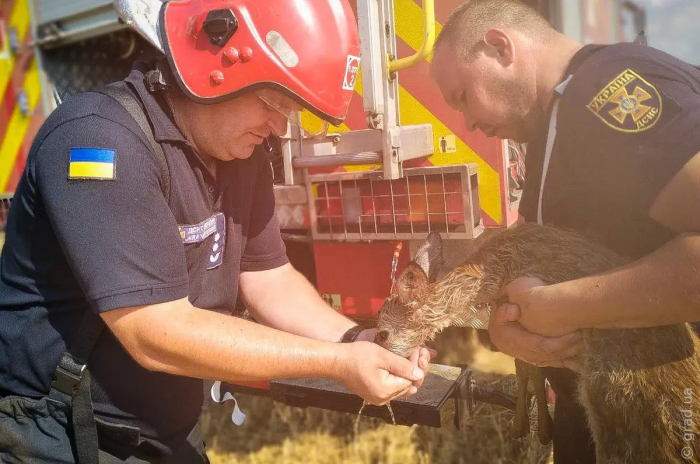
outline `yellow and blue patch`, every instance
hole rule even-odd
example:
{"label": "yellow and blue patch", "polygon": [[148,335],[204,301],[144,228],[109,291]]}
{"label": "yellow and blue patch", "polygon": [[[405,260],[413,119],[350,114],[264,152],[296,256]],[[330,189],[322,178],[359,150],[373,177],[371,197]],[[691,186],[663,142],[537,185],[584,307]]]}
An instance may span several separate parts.
{"label": "yellow and blue patch", "polygon": [[586,107],[611,128],[621,132],[634,133],[645,131],[653,127],[661,117],[663,107],[663,103],[660,93],[654,86],[631,69],[627,69],[611,81],[590,101]]}
{"label": "yellow and blue patch", "polygon": [[84,179],[111,180],[115,179],[115,164],[116,152],[110,149],[92,148],[71,148],[70,152],[69,169],[69,179]]}

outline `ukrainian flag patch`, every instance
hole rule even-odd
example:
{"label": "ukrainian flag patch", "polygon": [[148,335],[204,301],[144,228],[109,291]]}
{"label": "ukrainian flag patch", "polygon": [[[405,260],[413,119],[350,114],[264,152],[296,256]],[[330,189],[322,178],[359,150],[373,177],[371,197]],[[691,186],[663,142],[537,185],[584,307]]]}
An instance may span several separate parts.
{"label": "ukrainian flag patch", "polygon": [[70,152],[69,169],[69,179],[86,179],[109,180],[115,179],[115,160],[116,154],[115,150],[95,148],[71,148]]}

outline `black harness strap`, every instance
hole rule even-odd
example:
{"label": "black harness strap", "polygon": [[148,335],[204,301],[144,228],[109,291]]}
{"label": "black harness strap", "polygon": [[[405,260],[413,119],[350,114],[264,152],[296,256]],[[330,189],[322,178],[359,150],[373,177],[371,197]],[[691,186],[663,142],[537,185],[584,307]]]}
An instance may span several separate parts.
{"label": "black harness strap", "polygon": [[163,176],[164,180],[162,187],[163,193],[168,203],[170,199],[170,175],[165,153],[159,143],[155,140],[151,126],[140,104],[130,92],[113,86],[106,86],[98,92],[108,96],[120,103],[138,124],[156,156],[156,160],[160,171]]}

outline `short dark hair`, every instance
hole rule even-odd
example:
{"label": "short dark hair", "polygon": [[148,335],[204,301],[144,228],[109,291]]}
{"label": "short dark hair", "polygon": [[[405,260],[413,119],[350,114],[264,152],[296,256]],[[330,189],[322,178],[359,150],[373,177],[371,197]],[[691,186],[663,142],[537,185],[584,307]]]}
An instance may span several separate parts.
{"label": "short dark hair", "polygon": [[463,57],[470,57],[486,32],[492,28],[510,27],[521,31],[536,39],[546,39],[554,30],[548,21],[533,8],[518,0],[470,0],[453,11],[445,23],[435,43],[434,50],[446,43],[452,45],[457,53]]}

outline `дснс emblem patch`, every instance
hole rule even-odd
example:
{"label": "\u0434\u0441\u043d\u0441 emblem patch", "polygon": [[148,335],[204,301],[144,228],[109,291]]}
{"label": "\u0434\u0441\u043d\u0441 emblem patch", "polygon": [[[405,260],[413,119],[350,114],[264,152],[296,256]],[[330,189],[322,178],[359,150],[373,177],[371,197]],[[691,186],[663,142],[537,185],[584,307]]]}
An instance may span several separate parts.
{"label": "\u0434\u0441\u043d\u0441 emblem patch", "polygon": [[641,132],[653,127],[661,116],[662,108],[662,101],[659,93],[656,88],[630,69],[627,69],[609,83],[592,99],[587,108],[603,121],[607,125],[616,130],[631,133]]}

